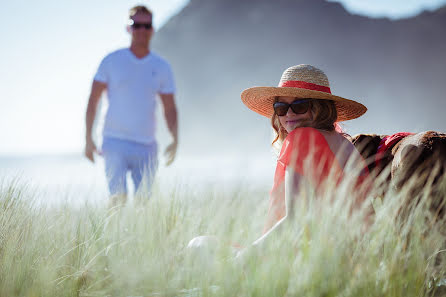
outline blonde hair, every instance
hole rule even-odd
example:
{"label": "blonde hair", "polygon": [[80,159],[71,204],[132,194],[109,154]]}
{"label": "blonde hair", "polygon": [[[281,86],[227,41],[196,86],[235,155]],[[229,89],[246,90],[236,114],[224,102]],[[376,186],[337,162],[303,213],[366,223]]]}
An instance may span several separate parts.
{"label": "blonde hair", "polygon": [[152,17],[152,12],[147,7],[142,5],[137,5],[139,6],[135,6],[131,8],[130,7],[129,14],[129,18],[131,18],[138,13],[141,13],[149,15]]}
{"label": "blonde hair", "polygon": [[[338,129],[336,121],[337,117],[337,112],[336,107],[333,101],[331,100],[314,99],[309,101],[310,107],[309,109],[312,114],[312,120],[306,121],[299,126],[304,127],[312,127],[321,130],[330,131],[334,131]],[[274,113],[271,119],[271,125],[275,132],[275,137],[272,143],[273,146],[281,147],[284,140],[287,137],[288,133],[285,129],[280,123],[278,115],[274,111]],[[276,97],[274,102],[278,102],[278,97]]]}

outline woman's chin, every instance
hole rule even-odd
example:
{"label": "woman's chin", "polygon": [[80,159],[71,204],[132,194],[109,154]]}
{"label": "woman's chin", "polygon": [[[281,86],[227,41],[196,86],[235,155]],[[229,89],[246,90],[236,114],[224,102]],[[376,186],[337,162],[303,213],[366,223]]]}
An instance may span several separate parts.
{"label": "woman's chin", "polygon": [[294,121],[296,122],[288,123],[287,123],[286,127],[285,127],[288,133],[289,133],[295,129],[301,126],[301,122],[299,121]]}

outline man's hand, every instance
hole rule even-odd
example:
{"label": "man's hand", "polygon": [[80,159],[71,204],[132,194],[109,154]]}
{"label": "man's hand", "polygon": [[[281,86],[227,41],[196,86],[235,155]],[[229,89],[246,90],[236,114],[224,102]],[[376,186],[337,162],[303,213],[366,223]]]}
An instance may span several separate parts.
{"label": "man's hand", "polygon": [[98,151],[97,150],[95,143],[92,141],[94,140],[87,140],[85,148],[85,152],[84,153],[87,158],[92,162],[94,163],[94,153]]}
{"label": "man's hand", "polygon": [[171,165],[175,158],[177,149],[177,142],[175,141],[169,145],[166,149],[164,155],[166,159],[166,166],[167,166]]}

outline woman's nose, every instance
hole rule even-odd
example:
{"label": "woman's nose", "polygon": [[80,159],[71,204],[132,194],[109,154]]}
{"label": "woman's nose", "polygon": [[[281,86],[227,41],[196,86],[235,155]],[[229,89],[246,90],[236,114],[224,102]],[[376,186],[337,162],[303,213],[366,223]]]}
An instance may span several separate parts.
{"label": "woman's nose", "polygon": [[292,110],[292,109],[290,106],[287,111],[286,116],[294,116],[295,114]]}

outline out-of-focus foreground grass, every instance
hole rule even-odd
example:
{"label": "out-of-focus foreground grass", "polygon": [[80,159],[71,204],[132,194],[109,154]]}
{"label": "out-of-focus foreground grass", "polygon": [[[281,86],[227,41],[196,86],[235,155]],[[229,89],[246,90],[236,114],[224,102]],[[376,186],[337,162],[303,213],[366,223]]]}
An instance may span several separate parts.
{"label": "out-of-focus foreground grass", "polygon": [[[122,208],[109,209],[104,205],[86,205],[73,207],[69,204],[50,206],[35,201],[32,190],[18,183],[2,184],[0,191],[0,296],[248,296],[406,296],[441,296],[446,293],[441,281],[446,278],[445,221],[435,221],[426,206],[432,198],[429,194],[422,195],[421,202],[413,206],[408,217],[403,220],[398,209],[408,201],[406,192],[398,194],[389,190],[381,203],[375,203],[376,215],[374,223],[365,233],[360,210],[351,216],[346,206],[350,191],[337,186],[335,202],[331,203],[317,203],[310,192],[303,193],[297,208],[294,227],[284,230],[261,254],[253,253],[243,264],[234,259],[236,244],[247,247],[260,236],[268,207],[268,193],[240,185],[232,188],[210,185],[206,191],[197,191],[193,185],[172,187],[167,193],[155,188],[148,202],[141,205],[130,204]],[[215,235],[220,243],[203,250],[189,250],[186,244],[197,235]],[[377,196],[371,191],[370,198]]]}

